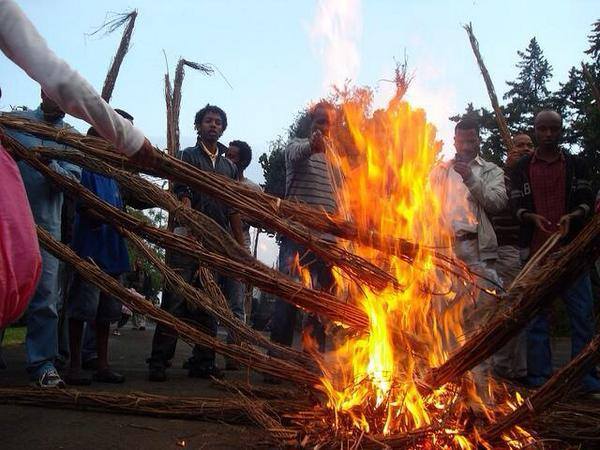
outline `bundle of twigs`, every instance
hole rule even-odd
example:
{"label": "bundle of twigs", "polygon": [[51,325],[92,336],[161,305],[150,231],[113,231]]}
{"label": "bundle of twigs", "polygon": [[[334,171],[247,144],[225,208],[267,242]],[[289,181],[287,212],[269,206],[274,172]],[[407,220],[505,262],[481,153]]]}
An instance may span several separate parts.
{"label": "bundle of twigs", "polygon": [[505,119],[499,104],[495,89],[489,73],[486,67],[479,49],[479,44],[474,34],[472,24],[470,23],[464,26],[464,28],[468,35],[472,50],[475,56],[486,86],[495,114],[495,116],[502,139],[509,153],[513,148],[512,138]]}
{"label": "bundle of twigs", "polygon": [[[110,392],[81,391],[66,389],[37,389],[36,388],[0,388],[0,403],[74,409],[78,409],[125,414],[132,414],[167,418],[190,419],[197,419],[224,422],[235,424],[247,424],[251,422],[239,400],[231,398],[197,397],[172,397],[140,392],[134,392],[126,394]],[[282,401],[275,404],[281,408],[286,408]]]}
{"label": "bundle of twigs", "polygon": [[110,102],[111,97],[114,89],[121,65],[128,51],[136,20],[138,14],[137,10],[130,11],[132,12],[118,15],[114,20],[105,25],[109,28],[108,32],[112,32],[125,23],[127,23],[125,28],[118,48],[115,56],[112,61],[103,85],[101,96],[106,102]]}
{"label": "bundle of twigs", "polygon": [[[216,173],[201,171],[186,163],[161,153],[163,159],[159,171],[152,174],[183,182],[193,188],[208,193],[269,228],[287,235],[293,240],[306,246],[323,259],[344,270],[351,279],[359,280],[377,290],[390,286],[402,289],[396,277],[364,259],[345,250],[329,240],[321,239],[321,234],[312,232],[309,228],[293,221],[299,218],[301,222],[319,230],[334,231],[325,227],[320,227],[320,223],[341,223],[345,224],[341,229],[354,229],[356,233],[341,237],[357,240],[376,247],[383,251],[396,255],[410,264],[418,246],[401,239],[379,236],[375,231],[355,230],[351,223],[339,220],[306,205],[287,201],[254,190]],[[114,152],[109,144],[100,138],[86,137],[66,131],[59,131],[46,125],[21,118],[0,115],[0,125],[18,129],[35,134],[47,136],[56,141],[81,149],[85,152],[114,166],[144,171],[144,167],[136,165],[126,158]],[[435,264],[443,270],[451,273],[471,283],[477,276],[471,273],[464,264],[442,253],[432,251]],[[285,219],[286,213],[291,220]],[[67,152],[64,157],[69,157]]]}
{"label": "bundle of twigs", "polygon": [[600,255],[600,216],[596,215],[579,234],[574,240],[540,267],[534,268],[512,289],[507,294],[507,304],[512,305],[504,314],[498,315],[479,330],[453,355],[441,366],[430,371],[423,379],[423,390],[435,389],[455,379],[492,355],[509,341],[511,337],[521,331],[536,313],[546,304],[552,301],[558,293],[562,292],[572,283],[585,273]]}
{"label": "bundle of twigs", "polygon": [[563,441],[574,442],[585,442],[589,444],[592,441],[600,441],[600,406],[596,403],[591,404],[588,402],[566,403],[562,402],[556,404],[537,417],[533,417],[533,423],[536,430],[539,434],[545,437],[559,439]]}
{"label": "bundle of twigs", "polygon": [[38,237],[41,245],[57,258],[71,265],[81,276],[104,292],[119,299],[122,303],[134,311],[144,315],[161,324],[177,332],[182,339],[192,344],[198,344],[212,349],[219,353],[255,370],[293,381],[299,384],[311,386],[319,383],[318,377],[298,364],[267,356],[248,346],[240,346],[232,344],[225,344],[215,337],[209,335],[197,329],[156,306],[136,292],[125,288],[116,280],[105,273],[93,264],[80,258],[67,246],[57,241],[43,229],[38,227]]}
{"label": "bundle of twigs", "polygon": [[481,435],[488,442],[496,441],[505,430],[532,420],[535,416],[546,412],[549,407],[561,399],[572,390],[576,389],[582,377],[591,370],[600,359],[600,333],[571,361],[557,372],[538,390],[532,395],[526,399],[524,403],[511,413],[499,419]]}
{"label": "bundle of twigs", "polygon": [[[160,246],[197,259],[200,264],[215,270],[225,275],[251,283],[263,290],[279,296],[288,301],[306,309],[357,329],[365,329],[369,323],[364,313],[351,305],[342,303],[329,294],[304,287],[283,274],[273,270],[265,271],[263,266],[255,260],[240,262],[206,250],[194,240],[165,230],[158,229],[104,202],[78,183],[55,172],[42,163],[35,154],[27,150],[13,138],[6,136],[7,145],[15,155],[25,161],[62,189],[86,204],[86,206],[102,216],[103,220],[116,226],[120,226],[143,236]],[[249,261],[256,261],[252,265]]]}
{"label": "bundle of twigs", "polygon": [[202,309],[219,319],[220,323],[236,336],[238,341],[242,340],[248,343],[256,345],[268,350],[271,355],[288,360],[293,360],[303,365],[306,369],[316,371],[313,361],[308,354],[291,348],[279,345],[267,338],[261,333],[251,328],[232,313],[220,290],[212,278],[205,275],[203,280],[208,286],[212,286],[208,293],[189,284],[179,275],[169,267],[133,233],[120,227],[119,232],[123,234],[161,273],[167,286],[179,296],[183,298],[193,307]]}
{"label": "bundle of twigs", "polygon": [[200,170],[165,153],[161,153],[161,160],[156,169],[150,170],[114,152],[114,147],[102,139],[84,136],[64,130],[58,130],[48,125],[23,118],[0,114],[0,125],[45,137],[81,150],[88,154],[104,160],[119,167],[126,167],[185,184],[196,190],[209,194],[274,231],[287,235],[295,241],[306,245],[326,260],[331,260],[327,254],[331,249],[327,242],[310,230],[312,229],[333,234],[342,238],[359,242],[373,247],[411,262],[419,246],[404,239],[380,235],[374,230],[359,230],[352,223],[297,202],[283,200],[265,193],[256,191],[219,174]]}

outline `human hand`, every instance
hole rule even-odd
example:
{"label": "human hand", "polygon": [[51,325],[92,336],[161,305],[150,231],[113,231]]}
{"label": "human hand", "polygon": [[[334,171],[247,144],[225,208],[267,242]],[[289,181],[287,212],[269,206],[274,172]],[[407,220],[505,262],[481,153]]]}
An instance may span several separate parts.
{"label": "human hand", "polygon": [[453,166],[454,170],[465,180],[469,178],[472,174],[472,171],[470,166],[468,162],[456,161]]}
{"label": "human hand", "polygon": [[152,145],[148,139],[145,140],[141,148],[135,154],[130,157],[130,160],[134,163],[150,169],[157,167],[160,157],[159,151]]}
{"label": "human hand", "polygon": [[312,134],[310,138],[311,153],[313,154],[317,153],[321,153],[325,152],[325,138],[320,130],[315,130]]}
{"label": "human hand", "polygon": [[552,233],[550,227],[552,227],[552,223],[541,215],[532,213],[528,213],[526,217],[529,221],[533,223],[535,227],[548,234]]}

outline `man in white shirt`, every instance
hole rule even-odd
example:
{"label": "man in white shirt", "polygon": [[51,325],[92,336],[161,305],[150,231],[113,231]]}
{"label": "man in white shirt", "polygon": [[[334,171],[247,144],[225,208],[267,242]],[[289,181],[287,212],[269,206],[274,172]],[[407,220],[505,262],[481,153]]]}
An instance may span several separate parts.
{"label": "man in white shirt", "polygon": [[[454,255],[462,260],[472,272],[482,278],[477,280],[479,285],[487,289],[497,289],[501,284],[495,270],[498,246],[496,236],[488,214],[498,214],[504,210],[508,201],[502,169],[490,162],[486,161],[479,155],[480,147],[479,128],[476,121],[464,118],[455,127],[454,144],[457,152],[453,160],[439,164],[431,173],[432,185],[439,191],[444,219],[454,234]],[[463,326],[465,335],[469,335],[488,320],[495,307],[495,298],[480,290],[474,302],[469,299],[463,299]],[[482,388],[477,390],[481,395],[485,388],[484,384],[489,371],[489,363],[485,362],[475,369],[476,383]]]}

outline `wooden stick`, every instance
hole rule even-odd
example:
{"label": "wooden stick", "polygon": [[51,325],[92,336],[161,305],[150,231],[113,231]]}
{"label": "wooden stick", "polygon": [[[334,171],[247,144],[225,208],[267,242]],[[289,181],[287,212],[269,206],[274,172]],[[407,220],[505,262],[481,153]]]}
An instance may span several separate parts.
{"label": "wooden stick", "polygon": [[516,425],[520,425],[535,419],[535,415],[540,415],[547,412],[549,407],[563,398],[570,392],[576,389],[582,377],[592,369],[600,360],[600,334],[598,334],[572,361],[557,372],[539,389],[514,411],[498,420],[491,426],[484,431],[482,437],[487,442],[492,442],[498,440],[502,433]]}
{"label": "wooden stick", "polygon": [[70,264],[80,276],[94,285],[107,294],[118,298],[121,302],[134,311],[144,315],[161,324],[176,331],[182,339],[192,344],[197,344],[210,348],[219,353],[255,370],[293,381],[300,384],[312,386],[319,383],[319,377],[297,364],[267,356],[251,347],[223,343],[216,337],[211,336],[197,329],[167,312],[154,306],[152,302],[134,291],[125,288],[116,280],[99,269],[96,265],[81,258],[77,255],[67,246],[57,241],[47,232],[38,225],[37,230],[40,243],[45,249],[59,259]]}
{"label": "wooden stick", "polygon": [[512,151],[514,147],[511,134],[508,128],[506,121],[499,104],[493,83],[484,62],[479,49],[479,44],[474,34],[472,24],[470,23],[464,26],[469,38],[470,43],[485,83],[490,100],[495,113],[495,116],[500,133],[506,147],[508,154]]}
{"label": "wooden stick", "polygon": [[582,71],[585,78],[595,100],[596,106],[600,111],[600,90],[596,84],[586,64],[582,63]]}
{"label": "wooden stick", "polygon": [[34,153],[26,149],[17,141],[9,136],[5,136],[6,144],[17,156],[25,161],[62,189],[74,196],[100,214],[106,222],[138,233],[160,246],[197,259],[200,264],[215,270],[226,276],[237,278],[249,283],[253,283],[263,291],[272,293],[291,303],[359,330],[368,328],[368,319],[363,311],[351,305],[340,302],[337,298],[325,292],[307,288],[278,272],[271,269],[265,271],[263,265],[250,263],[252,259],[248,254],[248,261],[239,262],[208,251],[192,239],[153,227],[101,200],[80,184],[61,175],[50,169],[38,159]]}
{"label": "wooden stick", "polygon": [[600,255],[600,215],[595,215],[587,225],[570,244],[561,249],[555,258],[549,258],[542,267],[533,268],[528,276],[506,294],[506,302],[513,306],[504,314],[494,318],[482,328],[441,366],[430,371],[424,378],[421,388],[425,393],[458,378],[463,373],[491,356],[502,347],[516,334],[521,331],[542,307],[554,300],[557,294],[562,292],[583,275]]}
{"label": "wooden stick", "polygon": [[113,59],[105,79],[102,91],[101,96],[106,102],[110,102],[111,97],[114,89],[121,65],[129,49],[129,46],[134,28],[136,19],[138,14],[137,10],[133,10],[124,16],[123,23],[127,22],[127,26],[125,28],[118,48],[115,56]]}

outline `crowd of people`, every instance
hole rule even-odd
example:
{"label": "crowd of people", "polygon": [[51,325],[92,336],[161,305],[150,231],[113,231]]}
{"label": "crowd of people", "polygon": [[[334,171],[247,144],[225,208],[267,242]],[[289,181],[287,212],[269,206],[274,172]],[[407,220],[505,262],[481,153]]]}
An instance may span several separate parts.
{"label": "crowd of people", "polygon": [[[62,266],[56,257],[38,247],[34,223],[49,232],[55,239],[66,241],[80,257],[93,261],[102,270],[145,294],[145,276],[140,261],[131,264],[126,242],[116,229],[76,199],[69,199],[40,173],[21,160],[16,164],[0,145],[3,196],[0,202],[0,233],[4,258],[0,270],[2,292],[0,326],[7,326],[26,310],[27,326],[26,346],[27,370],[33,384],[43,388],[69,385],[86,385],[92,382],[123,383],[125,377],[111,368],[108,350],[110,324],[122,319],[122,305],[81,276]],[[523,265],[555,234],[561,237],[551,253],[572,240],[595,211],[592,187],[584,166],[560,146],[563,122],[558,112],[545,110],[536,114],[531,137],[525,133],[515,135],[503,169],[480,155],[480,136],[477,122],[466,118],[456,124],[454,137],[455,157],[434,167],[431,178],[439,189],[445,216],[454,235],[454,253],[482,282],[509,287]],[[0,45],[4,53],[41,85],[41,105],[35,110],[10,112],[61,130],[73,128],[62,120],[67,112],[92,124],[87,134],[106,138],[121,152],[150,168],[157,162],[156,150],[133,125],[132,114],[110,108],[81,76],[51,52],[28,19],[11,0],[0,0]],[[335,112],[333,106],[322,101],[311,108],[309,137],[292,139],[285,150],[286,200],[302,202],[329,213],[337,212],[336,191],[340,179],[327,158]],[[249,144],[237,139],[224,146],[219,141],[227,127],[227,114],[216,105],[206,105],[195,114],[196,144],[179,152],[178,157],[200,170],[216,173],[255,189],[261,188],[243,175],[253,157]],[[541,386],[552,374],[548,310],[541,311],[517,337],[475,370],[532,387]],[[181,203],[206,215],[231,234],[241,246],[250,247],[249,226],[238,213],[223,202],[184,184],[175,183],[173,191]],[[576,356],[594,335],[593,298],[589,273],[585,273],[559,296],[564,299],[571,326],[572,357]],[[310,268],[312,288],[332,292],[334,281],[331,265],[291,239],[282,237],[277,267],[289,276],[300,279],[299,267]],[[116,208],[126,207],[118,185],[114,179],[54,158],[43,162],[52,170],[79,183]],[[177,333],[160,323],[155,328],[148,364],[150,381],[165,382],[176,349]],[[218,323],[212,315],[188,305],[178,292],[164,288],[160,307],[216,336]],[[296,306],[278,300],[271,321],[271,340],[284,345],[292,345],[298,316]],[[185,365],[190,377],[205,378],[224,376],[215,362],[215,350],[197,345]],[[495,310],[496,300],[483,289],[475,300],[463,310],[464,328],[468,333],[483,324]],[[245,322],[245,285],[237,279],[213,274],[235,317]],[[202,289],[197,261],[185,255],[167,251],[165,262],[191,284]],[[7,134],[27,148],[42,146],[63,149],[62,145],[22,131],[7,130]],[[320,317],[308,315],[302,327],[311,332],[320,351],[325,351],[326,333]],[[583,379],[581,389],[591,394],[600,393],[600,382],[594,368]],[[187,227],[174,223],[174,234],[189,235]],[[227,360],[225,370],[239,370],[237,361]],[[141,317],[136,317],[135,327],[142,330]]]}

